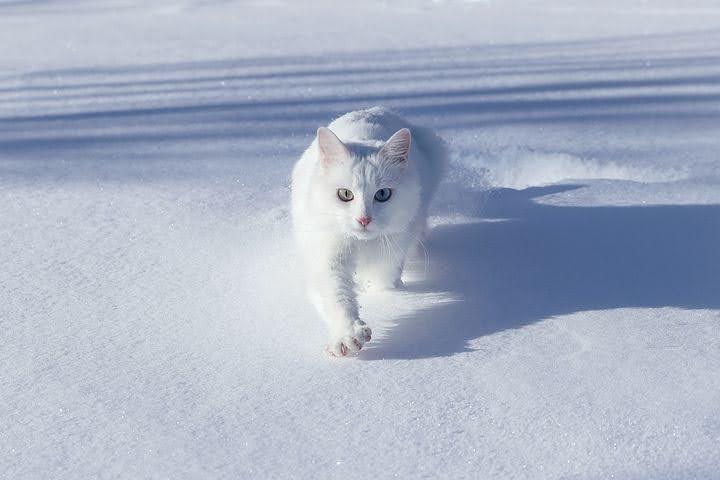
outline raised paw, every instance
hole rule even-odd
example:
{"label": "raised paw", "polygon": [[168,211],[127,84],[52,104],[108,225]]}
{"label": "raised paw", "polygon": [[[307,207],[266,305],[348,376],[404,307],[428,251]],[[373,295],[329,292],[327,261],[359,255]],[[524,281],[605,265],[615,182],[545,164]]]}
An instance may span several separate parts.
{"label": "raised paw", "polygon": [[345,334],[332,339],[326,348],[326,353],[331,356],[338,357],[343,357],[360,351],[366,342],[370,341],[372,332],[371,330],[364,322],[357,320],[352,325]]}

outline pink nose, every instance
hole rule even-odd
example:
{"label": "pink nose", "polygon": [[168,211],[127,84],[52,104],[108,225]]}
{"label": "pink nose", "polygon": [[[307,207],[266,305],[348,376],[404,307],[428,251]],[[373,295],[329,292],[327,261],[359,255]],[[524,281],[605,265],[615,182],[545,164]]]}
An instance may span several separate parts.
{"label": "pink nose", "polygon": [[365,216],[361,217],[356,220],[364,227],[366,227],[371,221],[372,220],[371,217]]}

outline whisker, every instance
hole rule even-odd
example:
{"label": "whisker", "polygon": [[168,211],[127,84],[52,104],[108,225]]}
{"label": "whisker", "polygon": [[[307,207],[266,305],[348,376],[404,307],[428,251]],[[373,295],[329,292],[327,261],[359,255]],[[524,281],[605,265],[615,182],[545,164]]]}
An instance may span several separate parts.
{"label": "whisker", "polygon": [[386,234],[381,235],[382,243],[384,246],[384,260],[385,260],[389,262],[393,259],[391,257],[392,253],[390,249],[389,239],[388,239]]}
{"label": "whisker", "polygon": [[388,241],[391,246],[393,250],[393,255],[392,262],[396,264],[403,260],[402,255],[403,257],[403,253],[402,250],[397,244],[395,240],[389,235],[387,236],[388,240]]}
{"label": "whisker", "polygon": [[422,249],[424,257],[424,269],[423,276],[426,277],[428,272],[429,266],[429,252],[422,239],[419,236],[414,238],[417,243]]}

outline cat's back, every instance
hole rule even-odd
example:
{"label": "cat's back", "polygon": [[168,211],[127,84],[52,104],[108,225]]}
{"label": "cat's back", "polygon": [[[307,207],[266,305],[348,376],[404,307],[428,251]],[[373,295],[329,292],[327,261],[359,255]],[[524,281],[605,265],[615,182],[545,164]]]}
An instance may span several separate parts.
{"label": "cat's back", "polygon": [[[410,128],[410,124],[393,112],[383,107],[373,107],[366,109],[358,110],[349,112],[331,122],[328,126],[338,137],[341,141],[375,146],[379,146],[400,128]],[[307,184],[316,168],[317,156],[317,138],[315,138],[296,164],[293,173],[293,183],[296,190]]]}
{"label": "cat's back", "polygon": [[411,155],[411,161],[419,176],[424,196],[424,201],[428,201],[434,194],[447,166],[448,156],[446,144],[432,129],[418,126],[412,124],[393,111],[381,106],[349,112],[332,122],[329,127],[342,140],[376,146],[381,146],[389,137],[402,128],[410,129],[412,136]]}
{"label": "cat's back", "polygon": [[383,107],[375,107],[349,112],[330,123],[328,127],[343,141],[371,144],[379,144],[385,141],[393,134],[402,128],[413,128],[411,124],[392,111]]}

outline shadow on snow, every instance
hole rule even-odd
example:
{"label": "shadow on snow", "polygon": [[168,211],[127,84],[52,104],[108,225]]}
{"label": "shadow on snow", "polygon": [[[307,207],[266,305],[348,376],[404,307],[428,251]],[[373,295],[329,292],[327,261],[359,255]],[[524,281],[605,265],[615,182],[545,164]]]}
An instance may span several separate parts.
{"label": "shadow on snow", "polygon": [[579,186],[555,186],[518,191],[507,189],[494,192],[487,201],[484,216],[495,221],[439,226],[431,231],[427,244],[432,256],[429,279],[408,286],[409,292],[443,294],[458,300],[434,305],[399,319],[386,337],[361,354],[362,359],[408,359],[446,356],[469,350],[468,342],[484,335],[533,323],[553,316],[582,311],[634,307],[677,307],[687,309],[720,309],[720,210],[720,206],[583,207],[561,207],[534,203],[534,198]]}

